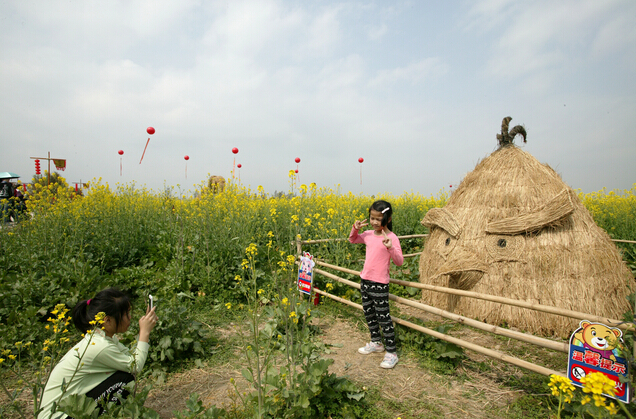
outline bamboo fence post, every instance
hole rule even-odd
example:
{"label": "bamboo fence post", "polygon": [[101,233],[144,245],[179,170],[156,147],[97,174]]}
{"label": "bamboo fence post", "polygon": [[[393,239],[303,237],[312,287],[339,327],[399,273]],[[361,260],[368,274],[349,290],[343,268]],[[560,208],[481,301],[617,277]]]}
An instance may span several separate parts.
{"label": "bamboo fence post", "polygon": [[[394,322],[418,331],[427,334],[444,341],[452,343],[467,349],[520,367],[540,374],[548,376],[553,375],[566,376],[565,373],[556,371],[499,352],[438,332],[395,317],[391,316]],[[362,306],[318,289],[313,289],[317,293],[356,308],[362,311]]]}
{"label": "bamboo fence post", "polygon": [[299,240],[296,240],[296,248],[298,260],[302,255],[302,244],[303,242]]}

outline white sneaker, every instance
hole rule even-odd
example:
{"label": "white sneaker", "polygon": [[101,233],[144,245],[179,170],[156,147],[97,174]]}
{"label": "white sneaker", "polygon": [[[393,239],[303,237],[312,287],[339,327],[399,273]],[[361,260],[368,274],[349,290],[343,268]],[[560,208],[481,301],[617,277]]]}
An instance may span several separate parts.
{"label": "white sneaker", "polygon": [[384,351],[384,347],[382,343],[380,342],[370,342],[365,345],[365,346],[358,349],[358,352],[362,354],[368,354],[376,352],[382,352]]}
{"label": "white sneaker", "polygon": [[384,359],[380,365],[382,368],[389,369],[393,368],[398,362],[398,357],[396,353],[388,353],[388,351],[385,355]]}

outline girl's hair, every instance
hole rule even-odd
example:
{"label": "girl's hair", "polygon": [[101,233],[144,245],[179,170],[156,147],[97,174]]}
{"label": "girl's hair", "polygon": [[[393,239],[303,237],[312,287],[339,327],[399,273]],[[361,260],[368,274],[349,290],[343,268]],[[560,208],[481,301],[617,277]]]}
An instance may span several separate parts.
{"label": "girl's hair", "polygon": [[371,210],[377,211],[383,214],[381,225],[387,227],[392,232],[392,212],[393,212],[391,204],[389,202],[382,200],[378,200],[373,203],[369,209],[369,215]]}
{"label": "girl's hair", "polygon": [[127,314],[131,307],[131,304],[128,296],[120,290],[113,288],[108,288],[98,293],[91,299],[81,301],[76,305],[72,311],[72,317],[75,327],[83,333],[94,328],[89,322],[94,320],[97,313],[103,312],[115,320],[117,330],[123,316]]}

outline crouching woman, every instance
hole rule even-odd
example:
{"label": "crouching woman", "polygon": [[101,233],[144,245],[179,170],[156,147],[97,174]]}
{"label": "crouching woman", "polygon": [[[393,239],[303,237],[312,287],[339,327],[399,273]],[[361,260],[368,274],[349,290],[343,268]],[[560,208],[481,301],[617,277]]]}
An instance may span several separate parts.
{"label": "crouching woman", "polygon": [[[135,380],[133,374],[141,372],[148,355],[150,333],[158,320],[154,308],[147,308],[146,314],[139,319],[139,336],[137,345],[133,353],[119,342],[115,334],[126,332],[130,326],[132,306],[127,295],[116,289],[110,288],[100,292],[93,298],[79,302],[72,311],[72,318],[76,328],[85,334],[83,339],[71,348],[54,368],[44,390],[38,419],[63,418],[68,416],[60,412],[53,412],[54,404],[59,404],[60,399],[70,395],[83,394],[96,400],[100,406],[109,402],[118,403],[119,398],[124,398],[129,394],[123,386]],[[104,313],[103,323],[95,327],[97,313]]]}

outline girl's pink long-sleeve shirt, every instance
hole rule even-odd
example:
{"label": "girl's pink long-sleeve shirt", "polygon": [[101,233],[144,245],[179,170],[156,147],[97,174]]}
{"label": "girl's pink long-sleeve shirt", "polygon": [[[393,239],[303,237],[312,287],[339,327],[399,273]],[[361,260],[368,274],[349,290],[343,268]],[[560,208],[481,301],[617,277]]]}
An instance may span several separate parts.
{"label": "girl's pink long-sleeve shirt", "polygon": [[349,243],[364,243],[366,246],[366,254],[364,267],[360,275],[363,279],[385,284],[389,283],[389,269],[391,259],[398,266],[402,265],[404,261],[402,251],[398,237],[392,232],[387,232],[387,237],[391,239],[392,243],[392,247],[388,249],[383,243],[384,235],[376,235],[373,230],[367,230],[361,234],[353,227],[349,237]]}

